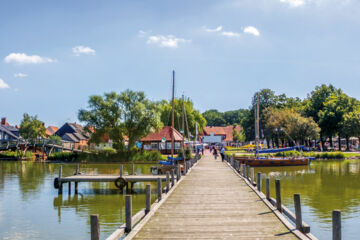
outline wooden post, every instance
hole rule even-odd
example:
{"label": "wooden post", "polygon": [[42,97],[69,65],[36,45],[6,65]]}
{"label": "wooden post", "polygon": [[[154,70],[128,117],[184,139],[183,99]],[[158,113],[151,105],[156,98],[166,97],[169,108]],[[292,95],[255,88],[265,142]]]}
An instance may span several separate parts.
{"label": "wooden post", "polygon": [[188,171],[188,164],[186,160],[185,163],[185,174],[183,175],[186,175]]}
{"label": "wooden post", "polygon": [[93,214],[90,216],[91,228],[91,240],[99,240],[100,238],[100,232],[99,219],[99,215],[97,214]]}
{"label": "wooden post", "polygon": [[132,229],[132,199],[131,195],[126,195],[125,198],[125,232],[129,233]]}
{"label": "wooden post", "polygon": [[59,186],[58,190],[58,194],[62,194],[62,180],[61,182],[62,174],[62,165],[60,165],[59,170],[58,182]]}
{"label": "wooden post", "polygon": [[255,180],[254,173],[254,168],[250,168],[251,174],[251,184],[253,184]]}
{"label": "wooden post", "polygon": [[259,171],[257,174],[257,189],[260,193],[261,191],[261,174]]}
{"label": "wooden post", "polygon": [[78,194],[78,182],[75,182],[75,194]]}
{"label": "wooden post", "polygon": [[295,217],[296,228],[302,232],[303,232],[302,223],[302,218],[301,207],[300,194],[294,194],[294,201],[295,213],[296,219]]}
{"label": "wooden post", "polygon": [[158,197],[158,201],[161,201],[162,193],[162,185],[161,180],[159,177],[157,180],[157,189]]}
{"label": "wooden post", "polygon": [[123,175],[123,165],[120,165],[120,177],[124,176]]}
{"label": "wooden post", "polygon": [[270,179],[268,178],[266,178],[266,199],[268,199],[269,201],[270,197]]}
{"label": "wooden post", "polygon": [[71,181],[69,181],[68,184],[68,193],[70,196],[71,192]]}
{"label": "wooden post", "polygon": [[146,206],[145,213],[146,215],[149,211],[150,213],[151,207],[151,186],[152,185],[148,184],[146,186]]}
{"label": "wooden post", "polygon": [[175,172],[174,174],[175,170],[176,169],[171,169],[171,186],[172,188],[175,184]]}
{"label": "wooden post", "polygon": [[276,198],[276,206],[278,211],[282,212],[281,199],[280,185],[280,181],[281,180],[277,179],[275,181]]}
{"label": "wooden post", "polygon": [[177,181],[179,181],[181,177],[180,166],[179,164],[176,169],[177,171]]}
{"label": "wooden post", "polygon": [[168,170],[166,173],[166,193],[169,192],[170,188],[170,175]]}
{"label": "wooden post", "polygon": [[244,164],[242,164],[242,169],[243,171],[242,176],[245,177],[246,175],[246,165]]}
{"label": "wooden post", "polygon": [[333,240],[341,240],[342,236],[341,231],[341,211],[339,210],[334,210],[332,213],[332,230]]}
{"label": "wooden post", "polygon": [[250,166],[246,165],[246,177],[249,181],[249,167]]}
{"label": "wooden post", "polygon": [[79,164],[76,164],[76,168],[75,175],[78,175],[79,173]]}
{"label": "wooden post", "polygon": [[135,167],[133,162],[132,165],[132,175],[135,175]]}

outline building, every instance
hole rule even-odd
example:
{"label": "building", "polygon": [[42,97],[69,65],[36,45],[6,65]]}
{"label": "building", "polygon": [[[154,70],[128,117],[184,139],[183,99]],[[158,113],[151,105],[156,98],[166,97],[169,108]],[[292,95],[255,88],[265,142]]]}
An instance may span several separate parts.
{"label": "building", "polygon": [[72,123],[65,123],[64,125],[57,130],[55,134],[58,136],[60,136],[64,143],[64,147],[72,148],[81,150],[86,148],[88,143],[88,141],[90,138],[90,132],[83,128],[80,124]]}
{"label": "building", "polygon": [[46,129],[46,136],[47,138],[55,134],[59,129],[58,127],[52,126],[48,126]]}
{"label": "building", "polygon": [[172,128],[174,132],[174,138],[175,144],[174,153],[177,153],[177,149],[181,149],[181,145],[183,140],[182,134],[175,129],[169,126],[165,126],[159,131],[152,133],[151,133],[147,136],[141,139],[140,141],[144,150],[157,150],[161,152],[163,154],[171,154],[172,142],[172,137],[171,139],[172,132]]}
{"label": "building", "polygon": [[2,118],[1,120],[0,127],[0,144],[19,140],[19,129],[15,126],[11,126],[8,122],[7,124],[6,118]]}
{"label": "building", "polygon": [[201,135],[203,144],[204,143],[213,144],[219,144],[228,145],[232,143],[233,141],[233,134],[234,128],[239,134],[243,127],[239,126],[227,126],[223,127],[217,126],[206,126],[204,129],[203,134]]}

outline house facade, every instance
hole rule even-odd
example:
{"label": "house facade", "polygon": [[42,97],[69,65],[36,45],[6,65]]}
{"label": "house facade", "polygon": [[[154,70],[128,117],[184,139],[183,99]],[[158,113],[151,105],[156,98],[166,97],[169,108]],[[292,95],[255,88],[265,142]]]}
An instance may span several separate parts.
{"label": "house facade", "polygon": [[72,123],[66,123],[56,131],[55,135],[60,136],[63,142],[64,147],[78,149],[78,150],[82,150],[86,148],[89,140],[90,138],[90,133],[85,130],[80,124]]}
{"label": "house facade", "polygon": [[142,148],[145,150],[155,150],[159,151],[163,154],[171,154],[172,142],[172,130],[174,133],[174,140],[175,144],[174,149],[174,153],[178,153],[176,152],[180,149],[183,141],[183,138],[180,132],[179,132],[175,129],[169,126],[165,126],[159,131],[152,133],[145,137],[140,140],[142,144]]}
{"label": "house facade", "polygon": [[0,144],[2,143],[6,143],[16,141],[20,140],[19,139],[19,130],[17,127],[11,126],[8,122],[7,124],[6,118],[2,118],[0,124]]}
{"label": "house facade", "polygon": [[209,145],[216,144],[230,145],[233,141],[233,131],[236,130],[239,134],[243,127],[239,126],[227,126],[223,127],[217,126],[206,126],[204,129],[202,136],[201,134],[202,142],[204,143],[211,144]]}

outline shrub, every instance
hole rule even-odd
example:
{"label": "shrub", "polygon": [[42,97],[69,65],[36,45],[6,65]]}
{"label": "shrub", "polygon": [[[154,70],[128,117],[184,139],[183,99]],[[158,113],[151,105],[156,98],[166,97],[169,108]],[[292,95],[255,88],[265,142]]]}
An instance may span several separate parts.
{"label": "shrub", "polygon": [[185,158],[186,159],[191,159],[192,157],[192,153],[190,148],[188,147],[185,148],[185,154],[184,152]]}
{"label": "shrub", "polygon": [[74,152],[57,152],[53,153],[48,156],[48,160],[66,161],[70,162],[77,161],[79,158],[79,154]]}

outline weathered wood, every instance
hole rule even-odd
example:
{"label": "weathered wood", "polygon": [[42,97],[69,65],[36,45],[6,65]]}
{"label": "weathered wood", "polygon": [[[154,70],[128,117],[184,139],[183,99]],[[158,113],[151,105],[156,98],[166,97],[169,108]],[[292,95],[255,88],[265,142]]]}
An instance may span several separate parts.
{"label": "weathered wood", "polygon": [[249,181],[249,167],[250,166],[246,165],[246,177]]}
{"label": "weathered wood", "polygon": [[296,225],[296,229],[297,229],[303,232],[302,225],[302,218],[301,207],[300,194],[294,194],[294,205],[296,218],[295,221]]}
{"label": "weathered wood", "polygon": [[282,212],[281,194],[280,187],[280,180],[278,179],[276,179],[275,182],[276,199],[276,205],[278,206],[276,206],[278,211]]}
{"label": "weathered wood", "polygon": [[78,182],[75,182],[75,194],[78,194]]}
{"label": "weathered wood", "polygon": [[79,164],[76,164],[75,176],[76,175],[80,174],[79,173]]}
{"label": "weathered wood", "polygon": [[158,178],[157,183],[157,187],[158,201],[161,201],[162,193],[162,187],[161,180],[162,179]]}
{"label": "weathered wood", "polygon": [[126,225],[125,228],[125,232],[130,232],[132,228],[132,199],[131,195],[126,195],[125,198],[125,221]]}
{"label": "weathered wood", "polygon": [[335,240],[340,240],[342,239],[341,228],[341,211],[339,210],[334,210],[332,213],[332,239]]}
{"label": "weathered wood", "polygon": [[62,194],[62,188],[63,190],[62,183],[62,165],[60,165],[59,168],[58,182],[59,186],[58,190],[58,194]]}
{"label": "weathered wood", "polygon": [[179,164],[176,168],[177,178],[177,183],[181,178],[181,173],[180,170],[181,172],[180,166]]}
{"label": "weathered wood", "polygon": [[166,194],[170,189],[170,176],[169,178],[170,175],[168,170],[166,173]]}
{"label": "weathered wood", "polygon": [[268,178],[266,178],[266,199],[268,199],[269,201],[270,197],[270,179]]}
{"label": "weathered wood", "polygon": [[146,186],[146,206],[145,213],[146,215],[149,211],[150,213],[151,207],[151,186],[152,185],[148,184]]}
{"label": "weathered wood", "polygon": [[246,177],[246,165],[244,164],[242,164],[242,168],[243,172],[242,176],[245,177]]}
{"label": "weathered wood", "polygon": [[120,165],[120,177],[124,176],[123,175],[123,165]]}
{"label": "weathered wood", "polygon": [[[61,180],[63,183],[70,182],[114,182],[118,177],[119,179],[119,175],[73,175],[66,177],[62,177]],[[162,181],[166,181],[166,176],[164,175],[125,175],[121,177],[127,182],[156,182],[159,177]]]}
{"label": "weathered wood", "polygon": [[71,192],[71,182],[69,182],[68,185],[68,193],[70,196]]}
{"label": "weathered wood", "polygon": [[171,169],[170,173],[171,171],[171,186],[172,188],[175,184],[175,172],[174,174],[175,170],[173,169]]}
{"label": "weathered wood", "polygon": [[251,182],[252,184],[256,181],[255,180],[254,168],[250,168],[251,174]]}
{"label": "weathered wood", "polygon": [[257,182],[257,190],[260,191],[261,191],[261,174],[259,171],[257,174],[257,180],[256,178]]}
{"label": "weathered wood", "polygon": [[91,240],[99,240],[100,238],[100,230],[99,219],[99,215],[97,214],[92,214],[90,217],[91,233]]}
{"label": "weathered wood", "polygon": [[133,162],[132,165],[132,175],[135,175],[135,166]]}

